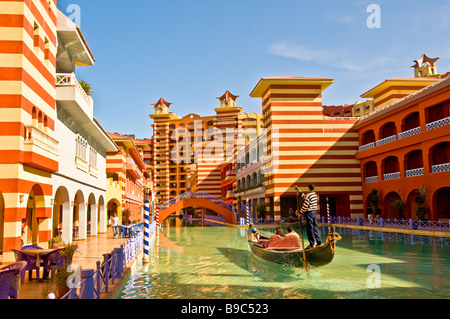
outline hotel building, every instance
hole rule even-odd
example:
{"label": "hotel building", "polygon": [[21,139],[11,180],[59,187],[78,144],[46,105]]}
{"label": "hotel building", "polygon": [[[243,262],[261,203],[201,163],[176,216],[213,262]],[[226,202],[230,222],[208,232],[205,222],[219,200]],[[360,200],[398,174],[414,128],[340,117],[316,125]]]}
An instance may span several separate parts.
{"label": "hotel building", "polygon": [[58,10],[57,15],[57,37],[56,76],[56,100],[55,137],[59,142],[59,164],[58,171],[53,173],[52,180],[53,192],[52,236],[60,235],[64,242],[71,242],[74,237],[78,240],[106,232],[108,221],[106,211],[106,152],[111,151],[117,151],[117,147],[94,117],[94,103],[92,98],[78,80],[75,73],[76,67],[93,66],[95,59],[79,27]]}
{"label": "hotel building", "polygon": [[108,202],[108,216],[116,212],[121,223],[138,222],[143,221],[142,210],[145,195],[144,189],[148,187],[148,181],[151,177],[143,158],[144,150],[150,149],[150,145],[145,142],[135,139],[134,135],[124,135],[117,133],[107,133],[117,146],[117,151],[111,151],[107,152],[106,169],[106,173],[110,184],[119,186],[119,192],[111,188],[112,194],[107,194]]}
{"label": "hotel building", "polygon": [[363,216],[363,202],[361,194],[361,171],[359,161],[354,158],[358,148],[358,134],[353,128],[358,119],[345,117],[325,116],[322,104],[322,92],[333,83],[333,79],[306,77],[277,77],[261,79],[251,93],[250,97],[258,97],[262,99],[263,127],[267,130],[264,145],[266,157],[264,169],[265,179],[265,198],[266,208],[276,221],[288,216],[289,208],[297,208],[295,185],[299,186],[302,191],[306,192],[309,184],[315,184],[315,190],[319,196],[320,215],[325,215],[326,199],[329,198],[330,214],[351,217]]}
{"label": "hotel building", "polygon": [[189,114],[181,118],[168,111],[171,104],[162,99],[153,105],[156,113],[150,115],[154,122],[152,125],[154,133],[153,151],[154,155],[154,184],[157,200],[161,203],[177,196],[191,187],[188,177],[195,181],[192,185],[191,191],[202,191],[221,198],[221,163],[233,157],[236,150],[242,147],[260,133],[261,115],[253,113],[249,114],[241,112],[243,108],[236,105],[236,96],[227,91],[220,98],[220,107],[214,109],[217,114],[212,116],[200,116],[196,114]]}
{"label": "hotel building", "polygon": [[362,117],[355,127],[359,134],[360,146],[355,158],[361,162],[363,199],[365,208],[371,205],[372,192],[374,189],[383,218],[404,218],[437,220],[450,219],[450,113],[450,74],[436,74],[436,60],[423,55],[413,66],[415,76],[410,78],[388,79],[361,95],[374,101],[374,111]]}
{"label": "hotel building", "polygon": [[55,82],[57,47],[57,14],[56,1],[0,1],[0,87],[0,183],[0,248],[3,252],[3,262],[14,262],[14,255],[10,249],[20,247],[22,242],[46,245],[51,236],[52,227],[51,220],[52,213],[51,199],[53,194],[52,175],[59,169],[59,144],[55,137],[56,105],[56,87]]}

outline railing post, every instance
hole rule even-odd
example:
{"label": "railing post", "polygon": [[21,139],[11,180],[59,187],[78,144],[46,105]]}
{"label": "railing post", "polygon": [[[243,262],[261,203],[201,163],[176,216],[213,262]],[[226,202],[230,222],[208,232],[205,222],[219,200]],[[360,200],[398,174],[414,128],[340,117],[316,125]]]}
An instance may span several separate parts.
{"label": "railing post", "polygon": [[410,217],[409,222],[409,226],[410,224],[409,229],[412,230],[413,230],[414,226],[413,225],[413,221]]}
{"label": "railing post", "polygon": [[106,260],[104,265],[104,269],[103,276],[102,274],[105,284],[105,292],[108,292],[109,276],[111,270],[110,269],[109,265],[109,261],[106,257]]}
{"label": "railing post", "polygon": [[100,299],[101,291],[101,284],[102,280],[101,276],[102,276],[101,272],[101,268],[100,261],[98,261],[96,262],[97,268],[97,276],[96,280],[97,294],[98,294],[97,299]]}
{"label": "railing post", "polygon": [[94,290],[95,286],[94,277],[94,269],[82,269],[81,272],[81,281],[84,282],[81,288],[80,297],[80,299],[94,299]]}
{"label": "railing post", "polygon": [[380,226],[382,229],[383,225],[383,219],[384,218],[380,217]]}
{"label": "railing post", "polygon": [[114,282],[117,265],[116,267],[116,254],[114,250],[111,253],[111,264],[110,271],[112,279],[112,283],[114,286]]}
{"label": "railing post", "polygon": [[117,257],[116,260],[116,262],[117,278],[122,278],[123,266],[124,255],[123,252],[123,247],[121,244],[121,248],[115,248],[114,251]]}

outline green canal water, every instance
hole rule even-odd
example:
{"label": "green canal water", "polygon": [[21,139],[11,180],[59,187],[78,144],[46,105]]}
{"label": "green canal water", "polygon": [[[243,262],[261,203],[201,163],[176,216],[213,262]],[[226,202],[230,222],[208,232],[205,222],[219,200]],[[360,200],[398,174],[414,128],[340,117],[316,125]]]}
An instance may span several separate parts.
{"label": "green canal water", "polygon": [[[196,226],[177,222],[178,227],[166,223],[159,237],[159,244],[150,251],[150,264],[140,262],[137,269],[126,283],[118,299],[252,299],[395,299],[399,298],[428,299],[442,299],[450,297],[450,238],[441,238],[338,228],[337,232],[343,237],[337,244],[336,253],[332,263],[306,272],[302,269],[287,267],[263,260],[253,255],[248,246],[246,239],[246,230],[228,227]],[[325,229],[322,229],[322,239],[326,238]],[[266,229],[264,233],[271,234],[272,230]]]}

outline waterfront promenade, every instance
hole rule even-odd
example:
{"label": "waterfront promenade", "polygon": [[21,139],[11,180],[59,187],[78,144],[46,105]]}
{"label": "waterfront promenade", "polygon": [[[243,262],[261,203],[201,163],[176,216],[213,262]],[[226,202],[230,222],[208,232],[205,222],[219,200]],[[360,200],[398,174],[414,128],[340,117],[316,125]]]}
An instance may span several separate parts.
{"label": "waterfront promenade", "polygon": [[[79,247],[73,258],[73,263],[82,267],[82,269],[96,269],[96,262],[98,261],[103,262],[103,254],[110,253],[114,248],[118,248],[128,240],[128,238],[113,238],[112,230],[109,227],[107,233],[99,234],[96,236],[86,238],[88,239],[77,241]],[[35,274],[33,271],[33,281],[28,281],[28,273],[26,274],[24,284],[20,286],[18,293],[18,299],[45,299],[46,293],[48,289],[47,281],[41,282],[35,279]],[[121,283],[121,279],[116,279],[114,287],[110,287],[110,291],[113,291],[115,287]],[[102,295],[102,299],[108,298],[111,293],[109,294]],[[127,269],[133,265],[126,265]]]}

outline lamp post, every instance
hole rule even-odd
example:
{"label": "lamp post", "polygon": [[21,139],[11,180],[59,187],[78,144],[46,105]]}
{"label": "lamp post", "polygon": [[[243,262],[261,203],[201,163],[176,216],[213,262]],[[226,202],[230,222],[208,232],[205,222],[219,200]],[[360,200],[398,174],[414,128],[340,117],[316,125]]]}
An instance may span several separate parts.
{"label": "lamp post", "polygon": [[[143,262],[148,264],[149,260],[149,254],[150,232],[150,212],[148,196],[150,192],[150,188],[146,187],[144,189],[144,195],[145,193],[144,200],[144,253]],[[153,193],[152,196],[153,198]]]}

